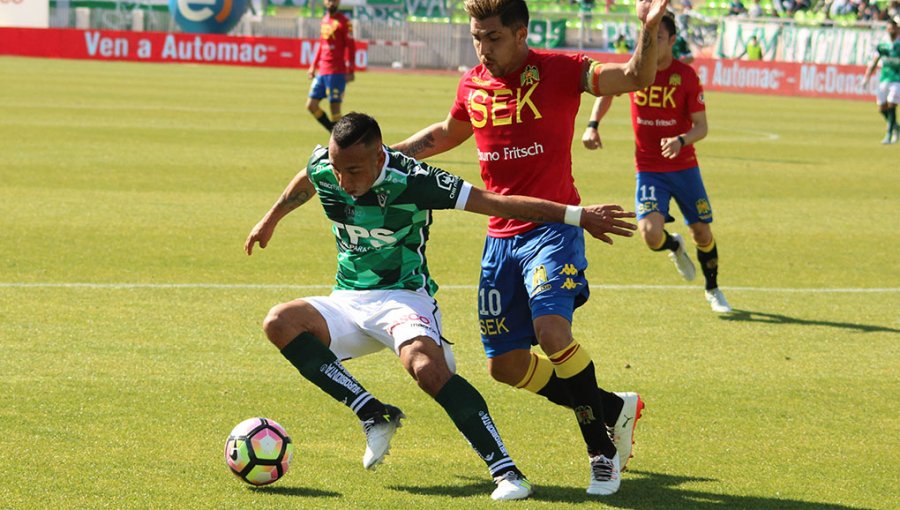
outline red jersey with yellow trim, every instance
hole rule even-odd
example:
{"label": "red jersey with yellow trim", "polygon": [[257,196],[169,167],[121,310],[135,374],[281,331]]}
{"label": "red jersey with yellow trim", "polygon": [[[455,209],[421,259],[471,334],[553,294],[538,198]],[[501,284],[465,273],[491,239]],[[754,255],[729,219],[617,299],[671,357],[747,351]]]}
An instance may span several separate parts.
{"label": "red jersey with yellow trim", "polygon": [[311,67],[316,68],[318,75],[343,74],[354,71],[355,44],[352,34],[352,25],[344,14],[339,12],[334,15],[328,13],[321,19],[319,45]]}
{"label": "red jersey with yellow trim", "polygon": [[[472,124],[484,184],[488,190],[506,195],[525,195],[573,205],[581,203],[572,174],[571,152],[575,118],[581,102],[582,56],[530,51],[522,67],[504,77],[496,78],[482,65],[478,65],[463,75],[458,86],[456,100],[450,112],[453,118]],[[510,237],[527,231],[537,226],[530,222],[490,217],[488,235],[495,237]]]}
{"label": "red jersey with yellow trim", "polygon": [[683,147],[676,158],[668,159],[662,155],[660,140],[666,137],[675,137],[688,131],[692,128],[691,114],[705,110],[703,90],[694,68],[674,59],[668,68],[658,71],[652,85],[640,91],[630,93],[632,121],[636,140],[635,160],[638,172],[669,172],[682,170],[698,166],[694,146],[690,145]]}

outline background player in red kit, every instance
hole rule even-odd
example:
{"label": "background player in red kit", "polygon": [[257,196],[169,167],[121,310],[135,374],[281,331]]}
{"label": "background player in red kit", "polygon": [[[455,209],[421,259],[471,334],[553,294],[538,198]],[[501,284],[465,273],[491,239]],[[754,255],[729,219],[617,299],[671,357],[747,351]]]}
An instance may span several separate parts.
{"label": "background player in red kit", "polygon": [[[354,80],[355,43],[352,36],[352,24],[339,10],[340,0],[324,0],[323,4],[327,11],[321,20],[319,45],[308,71],[309,78],[313,80],[306,106],[312,115],[330,132],[334,124],[341,116],[341,105],[347,82]],[[320,106],[321,100],[328,96],[332,115],[330,120]]]}
{"label": "background player in red kit", "polygon": [[[695,268],[685,249],[685,242],[679,234],[671,234],[664,229],[665,223],[675,221],[669,213],[670,199],[675,199],[688,225],[697,248],[697,256],[705,279],[706,297],[713,312],[726,313],[732,310],[717,284],[718,262],[717,247],[710,228],[713,212],[700,173],[693,144],[705,138],[708,130],[702,86],[694,69],[673,58],[672,48],[676,39],[675,23],[671,16],[666,16],[662,21],[658,34],[658,70],[652,86],[630,94],[632,121],[635,136],[637,179],[635,202],[641,235],[649,248],[655,251],[667,251],[680,274],[689,281],[695,278]],[[597,126],[610,107],[613,97],[605,96],[596,100],[589,123],[582,138],[585,147],[592,150],[602,146]]]}
{"label": "background player in red kit", "polygon": [[[590,295],[585,272],[584,236],[574,219],[580,214],[579,197],[572,174],[571,145],[582,91],[598,96],[633,91],[649,85],[656,71],[656,34],[667,0],[639,0],[636,8],[644,26],[635,52],[628,64],[601,64],[580,55],[533,52],[527,45],[528,10],[524,0],[465,0],[474,46],[481,63],[463,76],[459,83],[455,101],[447,118],[426,128],[393,147],[419,160],[454,148],[474,134],[485,187],[497,193],[533,196],[570,204],[571,224],[548,226],[491,217],[484,250],[478,296],[479,320],[490,373],[494,379],[535,393],[573,410],[587,447],[590,465],[589,494],[604,495],[618,491],[621,471],[630,456],[634,423],[643,405],[636,393],[614,394],[598,388],[591,355],[573,339],[571,325],[574,309],[584,303]],[[548,357],[532,352],[530,346],[538,344]]]}

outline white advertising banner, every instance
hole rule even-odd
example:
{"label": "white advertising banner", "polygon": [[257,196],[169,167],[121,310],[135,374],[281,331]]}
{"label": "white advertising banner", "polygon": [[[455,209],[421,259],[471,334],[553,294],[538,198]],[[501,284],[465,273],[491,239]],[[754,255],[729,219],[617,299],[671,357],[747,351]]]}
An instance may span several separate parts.
{"label": "white advertising banner", "polygon": [[49,0],[0,0],[0,27],[46,28],[49,26]]}
{"label": "white advertising banner", "polygon": [[728,18],[721,24],[715,54],[718,58],[735,58],[742,54],[750,37],[755,35],[763,48],[763,60],[770,61],[817,63],[818,64],[864,65],[872,58],[874,47],[884,36],[885,30],[873,30],[868,27],[800,26],[778,22],[763,22]]}

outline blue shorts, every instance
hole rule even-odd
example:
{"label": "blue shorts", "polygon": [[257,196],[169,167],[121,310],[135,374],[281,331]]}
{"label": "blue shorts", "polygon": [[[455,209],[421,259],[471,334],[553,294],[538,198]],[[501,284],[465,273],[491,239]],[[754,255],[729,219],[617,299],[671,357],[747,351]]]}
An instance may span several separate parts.
{"label": "blue shorts", "polygon": [[343,74],[330,74],[328,75],[317,75],[313,80],[308,97],[320,100],[327,96],[330,103],[341,103],[346,86],[346,76]]}
{"label": "blue shorts", "polygon": [[561,224],[545,224],[520,235],[506,238],[487,237],[482,258],[478,297],[478,311],[482,340],[487,357],[491,358],[516,349],[528,349],[538,343],[532,322],[535,318],[546,315],[559,315],[571,321],[575,308],[585,303],[589,296],[589,288],[584,272],[587,266],[583,230],[579,227]]}
{"label": "blue shorts", "polygon": [[675,172],[637,172],[636,179],[635,208],[638,220],[653,212],[660,212],[664,217],[666,222],[672,222],[676,219],[669,214],[670,199],[674,198],[684,217],[685,224],[691,224],[699,222],[710,224],[713,220],[713,212],[700,173],[699,166]]}

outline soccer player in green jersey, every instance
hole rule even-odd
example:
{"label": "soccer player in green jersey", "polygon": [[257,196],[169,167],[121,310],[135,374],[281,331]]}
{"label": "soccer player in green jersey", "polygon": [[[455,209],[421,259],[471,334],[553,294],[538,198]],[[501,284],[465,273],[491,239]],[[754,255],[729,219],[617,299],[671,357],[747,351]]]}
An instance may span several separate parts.
{"label": "soccer player in green jersey", "polygon": [[635,216],[616,205],[577,207],[524,196],[505,196],[475,188],[456,176],[384,147],[378,122],[366,115],[352,112],[335,123],[328,147],[316,147],[306,167],[293,178],[279,199],[249,234],[244,249],[250,255],[255,244],[266,248],[280,219],[318,194],[336,239],[338,254],[337,282],[331,295],[298,299],[272,307],[262,326],[268,338],[307,380],[350,408],[361,421],[368,442],[362,463],[367,470],[377,466],[388,452],[391,439],[405,416],[400,409],[376,399],[346,369],[341,361],[390,348],[423,391],[435,399],[485,463],[497,486],[491,497],[496,500],[526,499],[532,492],[532,486],[510,458],[480,393],[456,372],[453,354],[442,332],[440,311],[433,296],[438,288],[429,273],[424,252],[434,209],[460,209],[481,214],[537,222],[562,222],[579,225],[595,237],[611,244],[608,234],[630,236],[636,227],[623,219]]}
{"label": "soccer player in green jersey", "polygon": [[892,19],[888,24],[888,34],[891,41],[878,44],[873,58],[865,73],[863,84],[865,88],[880,61],[881,69],[879,88],[876,93],[876,101],[880,112],[887,122],[887,131],[881,144],[892,144],[897,142],[900,137],[900,130],[897,119],[897,105],[900,100],[900,32],[897,21]]}

